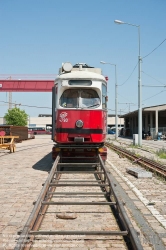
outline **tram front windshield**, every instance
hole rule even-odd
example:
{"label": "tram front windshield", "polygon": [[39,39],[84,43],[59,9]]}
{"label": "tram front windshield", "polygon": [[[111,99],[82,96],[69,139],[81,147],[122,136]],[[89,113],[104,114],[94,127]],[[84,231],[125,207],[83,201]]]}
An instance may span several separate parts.
{"label": "tram front windshield", "polygon": [[60,99],[60,106],[64,107],[65,108],[95,108],[99,107],[100,103],[100,99],[96,91],[91,89],[69,89],[64,91]]}

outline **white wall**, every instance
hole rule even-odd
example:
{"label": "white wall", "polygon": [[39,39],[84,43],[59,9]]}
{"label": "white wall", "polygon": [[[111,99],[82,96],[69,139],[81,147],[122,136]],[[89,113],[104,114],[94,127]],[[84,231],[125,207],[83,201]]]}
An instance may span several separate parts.
{"label": "white wall", "polygon": [[0,117],[0,122],[1,126],[3,124],[5,124],[5,119],[2,117]]}
{"label": "white wall", "polygon": [[36,127],[46,127],[46,124],[51,124],[52,122],[52,117],[29,117],[28,120],[28,127],[31,123],[32,124],[36,125]]}
{"label": "white wall", "polygon": [[[110,126],[115,126],[115,117],[108,117],[107,120],[107,125]],[[118,116],[118,123],[119,127],[121,125],[119,124],[124,125],[124,118],[119,118]]]}

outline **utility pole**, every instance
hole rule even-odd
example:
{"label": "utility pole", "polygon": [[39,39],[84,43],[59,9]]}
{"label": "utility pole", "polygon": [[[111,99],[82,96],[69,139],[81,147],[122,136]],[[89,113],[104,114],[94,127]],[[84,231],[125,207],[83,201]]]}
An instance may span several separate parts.
{"label": "utility pole", "polygon": [[[8,110],[9,108],[9,110],[12,109],[12,92],[8,92],[9,102]],[[9,78],[11,81],[11,76]]]}
{"label": "utility pole", "polygon": [[12,92],[8,92],[9,98],[9,110],[12,109]]}
{"label": "utility pole", "polygon": [[118,90],[117,79],[117,75],[116,64],[109,63],[102,61],[100,61],[100,63],[105,64],[109,64],[114,66],[115,68],[115,124],[116,128],[115,137],[116,141],[118,138]]}
{"label": "utility pole", "polygon": [[141,49],[139,48],[141,48],[140,41],[140,25],[138,25],[130,23],[124,22],[120,20],[115,20],[114,22],[118,24],[125,24],[137,27],[138,29],[138,145],[141,146],[142,146],[142,92],[141,75],[141,65],[142,59],[140,53]]}

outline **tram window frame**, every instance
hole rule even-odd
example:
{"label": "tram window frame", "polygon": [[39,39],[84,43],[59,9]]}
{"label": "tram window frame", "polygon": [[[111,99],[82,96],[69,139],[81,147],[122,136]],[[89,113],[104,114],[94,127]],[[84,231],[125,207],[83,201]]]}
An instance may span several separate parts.
{"label": "tram window frame", "polygon": [[107,99],[106,101],[107,93],[107,87],[103,82],[102,85],[102,108],[106,109],[107,107]]}
{"label": "tram window frame", "polygon": [[[68,89],[63,92],[59,100],[59,105],[63,107],[64,108],[85,108],[87,109],[94,108],[94,109],[99,107],[101,103],[100,97],[99,96],[96,90],[88,89],[77,89],[73,88],[73,89]],[[76,98],[71,97],[67,97],[69,96],[67,92],[69,92],[69,93],[73,91],[74,92],[73,90],[75,90],[77,93],[78,94]],[[87,94],[87,101],[86,102],[86,97],[82,98],[82,94],[85,95]],[[90,101],[92,102],[88,105],[84,104],[87,102],[87,103]],[[83,100],[84,98],[84,102]],[[74,103],[75,101],[75,105]],[[87,90],[87,93],[86,92]],[[88,97],[89,95],[89,98]],[[69,102],[70,101],[72,102]],[[88,100],[89,99],[89,101]]]}
{"label": "tram window frame", "polygon": [[70,80],[69,79],[68,84],[72,86],[72,85],[79,86],[91,86],[92,85],[92,81],[90,80]]}
{"label": "tram window frame", "polygon": [[[73,88],[74,89],[68,89],[64,90],[64,91],[61,96],[59,100],[60,107],[61,105],[64,108],[77,108],[78,104],[78,97],[80,96],[77,96],[78,92],[78,90]],[[71,96],[69,95],[71,91],[72,95]],[[74,92],[75,90],[75,94]]]}

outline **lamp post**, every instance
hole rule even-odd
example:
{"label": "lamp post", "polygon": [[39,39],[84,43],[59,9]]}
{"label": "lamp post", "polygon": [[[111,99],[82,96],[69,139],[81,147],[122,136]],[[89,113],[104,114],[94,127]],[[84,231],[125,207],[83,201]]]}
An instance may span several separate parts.
{"label": "lamp post", "polygon": [[119,138],[118,137],[118,113],[117,115],[118,110],[118,106],[117,91],[117,85],[118,87],[117,82],[117,77],[116,64],[109,63],[102,61],[100,61],[100,63],[105,64],[109,64],[114,66],[115,68],[115,124],[116,128],[115,139]]}
{"label": "lamp post", "polygon": [[125,22],[118,20],[113,21],[117,24],[125,24],[137,27],[138,29],[138,145],[141,146],[142,146],[142,94],[141,77],[141,64],[140,47],[140,25],[137,25]]}

